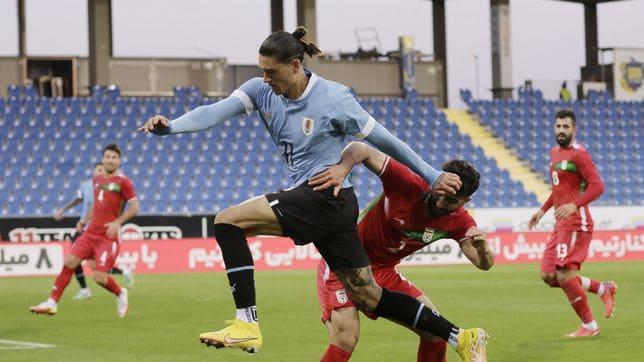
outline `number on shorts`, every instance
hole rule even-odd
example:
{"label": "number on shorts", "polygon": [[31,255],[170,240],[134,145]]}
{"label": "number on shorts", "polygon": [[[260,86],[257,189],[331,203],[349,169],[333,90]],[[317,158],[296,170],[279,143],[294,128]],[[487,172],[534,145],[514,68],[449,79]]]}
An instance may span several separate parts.
{"label": "number on shorts", "polygon": [[553,171],[552,174],[552,181],[553,185],[558,185],[559,183],[558,175],[556,171]]}
{"label": "number on shorts", "polygon": [[104,191],[105,190],[101,189],[97,197],[98,201],[103,201],[104,197]]}
{"label": "number on shorts", "polygon": [[556,253],[558,258],[561,259],[565,259],[567,255],[567,245],[565,244],[557,244],[556,249]]}
{"label": "number on shorts", "polygon": [[103,251],[99,259],[99,263],[101,266],[105,266],[107,259],[107,251]]}

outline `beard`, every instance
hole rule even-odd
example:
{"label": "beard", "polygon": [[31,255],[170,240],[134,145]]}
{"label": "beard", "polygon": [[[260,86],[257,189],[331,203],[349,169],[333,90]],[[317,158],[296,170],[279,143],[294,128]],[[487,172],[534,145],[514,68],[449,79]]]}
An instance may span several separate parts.
{"label": "beard", "polygon": [[438,217],[443,216],[449,214],[449,210],[442,209],[437,207],[434,197],[431,197],[428,201],[428,213],[433,217]]}
{"label": "beard", "polygon": [[565,147],[569,146],[572,138],[572,134],[571,136],[567,136],[563,134],[558,134],[556,137],[556,141],[560,146]]}

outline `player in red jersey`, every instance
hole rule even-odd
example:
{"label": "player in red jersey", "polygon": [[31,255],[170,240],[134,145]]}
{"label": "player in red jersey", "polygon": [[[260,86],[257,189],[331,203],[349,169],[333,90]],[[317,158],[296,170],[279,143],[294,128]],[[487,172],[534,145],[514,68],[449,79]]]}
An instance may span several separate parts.
{"label": "player in red jersey", "polygon": [[139,212],[139,206],[133,185],[129,178],[120,173],[121,153],[118,147],[113,143],[104,148],[102,163],[105,170],[104,174],[93,177],[94,200],[92,211],[91,222],[84,233],[76,240],[65,260],[62,270],[56,279],[49,299],[29,309],[34,313],[52,315],[57,314],[57,304],[65,289],[69,283],[76,267],[80,265],[82,260],[92,260],[94,270],[93,277],[95,281],[116,296],[117,304],[117,312],[120,317],[124,317],[128,310],[128,292],[126,288],[122,288],[107,274],[114,264],[119,252],[120,244],[118,238],[121,225]]}
{"label": "player in red jersey", "polygon": [[607,318],[612,316],[615,306],[615,295],[617,287],[614,282],[601,282],[578,276],[578,272],[587,255],[593,233],[593,222],[588,205],[603,193],[604,185],[587,150],[576,141],[576,117],[572,110],[560,110],[556,116],[554,129],[557,145],[550,150],[550,170],[552,181],[552,193],[542,207],[531,217],[528,228],[533,229],[544,214],[554,205],[556,223],[554,231],[548,240],[541,267],[541,277],[548,286],[562,288],[573,308],[582,321],[582,326],[576,331],[565,335],[569,337],[585,337],[599,335],[599,329],[587,301],[585,290],[599,295],[605,307],[605,314]]}
{"label": "player in red jersey", "polygon": [[[365,144],[353,142],[343,151],[341,163],[311,179],[311,184],[323,188],[339,185],[355,164],[362,163],[381,178],[384,190],[382,195],[372,202],[360,215],[358,226],[358,234],[371,261],[374,280],[385,288],[410,295],[435,310],[428,297],[395,269],[400,260],[440,239],[456,239],[465,256],[480,269],[487,270],[493,266],[494,257],[487,245],[482,231],[476,227],[476,223],[463,207],[478,187],[480,175],[471,164],[462,160],[453,160],[443,165],[443,170],[459,175],[463,185],[456,195],[439,196],[433,193],[429,185],[405,166]],[[322,259],[318,266],[317,280],[319,301],[322,308],[322,321],[328,327],[330,345],[322,361],[345,361],[349,359],[359,337],[359,317],[355,305],[348,297],[343,285]],[[447,342],[457,348],[456,337],[451,335],[446,340],[434,335],[411,329],[419,335],[418,361],[444,361]],[[479,345],[481,349],[465,360],[484,361],[486,334],[478,328],[482,333]],[[376,315],[365,313],[370,318],[375,319]],[[453,331],[455,335],[464,330]]]}

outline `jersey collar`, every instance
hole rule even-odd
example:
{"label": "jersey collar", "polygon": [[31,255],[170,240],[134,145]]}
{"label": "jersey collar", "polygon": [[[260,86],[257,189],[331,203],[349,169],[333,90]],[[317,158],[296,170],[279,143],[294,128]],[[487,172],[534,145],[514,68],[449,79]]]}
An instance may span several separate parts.
{"label": "jersey collar", "polygon": [[309,70],[305,68],[304,71],[307,76],[309,76],[309,81],[304,91],[300,97],[292,101],[296,102],[304,99],[308,96],[312,89],[315,85],[318,79],[317,75]]}

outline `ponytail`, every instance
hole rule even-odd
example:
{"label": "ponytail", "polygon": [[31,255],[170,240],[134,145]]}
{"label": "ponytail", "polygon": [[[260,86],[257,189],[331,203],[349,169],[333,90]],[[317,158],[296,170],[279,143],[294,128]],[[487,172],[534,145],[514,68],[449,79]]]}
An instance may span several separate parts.
{"label": "ponytail", "polygon": [[298,26],[292,34],[285,31],[277,31],[269,35],[262,43],[259,50],[260,55],[274,57],[283,64],[295,59],[304,60],[304,53],[310,57],[322,55],[323,53],[316,44],[304,38],[308,31],[304,26]]}

